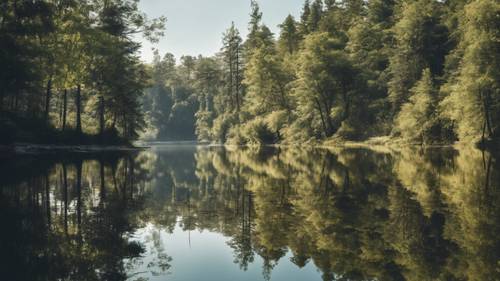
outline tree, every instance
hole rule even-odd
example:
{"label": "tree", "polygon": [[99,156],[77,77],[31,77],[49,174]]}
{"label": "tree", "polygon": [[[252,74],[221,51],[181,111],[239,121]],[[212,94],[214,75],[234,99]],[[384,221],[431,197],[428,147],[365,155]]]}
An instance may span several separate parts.
{"label": "tree", "polygon": [[[104,102],[101,106],[108,107],[108,110],[100,110],[101,114],[107,113],[111,122],[111,128],[120,130],[123,137],[134,138],[138,130],[143,127],[142,113],[140,109],[139,99],[146,84],[146,71],[134,54],[140,48],[138,44],[130,40],[130,36],[137,33],[144,32],[146,36],[151,36],[152,40],[156,39],[153,33],[162,23],[162,19],[149,23],[143,14],[138,11],[137,2],[133,1],[107,1],[100,6],[99,15],[99,26],[103,32],[102,36],[103,41],[98,54],[93,71],[98,89],[103,98]],[[114,45],[112,49],[102,47],[110,44]]]}
{"label": "tree", "polygon": [[199,103],[199,108],[196,114],[196,134],[199,140],[204,141],[208,141],[212,140],[212,131],[213,121],[215,117],[214,98],[219,95],[222,87],[222,75],[219,62],[212,58],[201,58],[196,66],[195,75],[196,82],[195,87]]}
{"label": "tree", "polygon": [[297,28],[297,24],[292,15],[288,15],[284,22],[278,26],[281,28],[280,37],[278,41],[278,48],[284,53],[292,54],[296,52],[299,48],[300,40],[301,39]]}
{"label": "tree", "polygon": [[222,52],[225,66],[226,94],[225,100],[223,107],[227,107],[223,111],[234,112],[239,115],[241,109],[242,97],[242,88],[241,86],[243,69],[242,54],[242,40],[233,22],[231,26],[226,32],[223,37],[223,43]]}
{"label": "tree", "polygon": [[317,34],[312,34],[305,39],[305,45],[298,62],[298,80],[294,90],[298,103],[298,107],[299,115],[305,116],[310,115],[313,121],[312,126],[325,137],[330,137],[337,132],[340,127],[342,122],[349,118],[351,113],[351,107],[355,93],[355,84],[357,71],[352,65],[345,53],[338,49],[338,41],[332,38],[326,33],[319,33]]}
{"label": "tree", "polygon": [[465,6],[465,14],[460,23],[460,29],[461,33],[458,53],[462,55],[459,61],[458,69],[448,82],[447,88],[450,92],[441,105],[445,110],[445,115],[457,123],[457,131],[460,140],[476,140],[480,138],[484,140],[497,137],[499,133],[498,124],[500,117],[500,76],[499,72],[500,56],[498,50],[499,28],[498,14],[500,10],[500,6],[496,1],[473,1]]}
{"label": "tree", "polygon": [[[281,138],[280,130],[288,123],[292,121],[293,102],[290,91],[290,83],[293,79],[293,74],[285,70],[283,61],[277,52],[274,44],[269,45],[264,45],[255,50],[246,65],[244,85],[246,85],[246,93],[244,106],[245,110],[251,116],[255,118],[256,123],[247,128],[247,134],[253,134],[255,129],[263,131],[257,135],[270,139],[266,136],[276,133],[275,139]],[[263,124],[257,125],[259,117],[267,120]],[[267,131],[272,130],[271,134],[265,133],[266,129],[267,126]],[[265,142],[258,137],[257,137],[260,141]]]}
{"label": "tree", "polygon": [[399,0],[373,0],[368,2],[367,7],[367,18],[372,22],[380,25],[384,28],[389,28],[393,23],[393,17],[396,4]]}
{"label": "tree", "polygon": [[389,92],[389,99],[393,106],[393,115],[398,113],[402,105],[409,99],[409,91],[418,79],[423,69],[429,68],[432,74],[437,76],[442,75],[444,59],[448,51],[446,43],[448,36],[448,32],[446,28],[440,21],[440,4],[432,0],[418,0],[420,1],[404,2],[399,15],[398,20],[393,29],[395,43],[393,54],[390,59],[389,71],[392,79],[388,82]]}
{"label": "tree", "polygon": [[401,110],[398,115],[396,122],[396,126],[404,139],[411,141],[417,141],[423,143],[427,142],[433,136],[430,136],[430,131],[435,122],[436,116],[435,110],[437,101],[437,92],[433,84],[432,77],[429,69],[428,68],[424,70],[420,79],[410,91],[411,95],[408,102],[403,105]]}
{"label": "tree", "polygon": [[[66,130],[65,135],[71,135],[74,142],[83,142],[91,140],[83,135],[96,132],[96,122],[92,122],[91,117],[95,117],[94,111],[98,111],[99,126],[104,130],[106,116],[111,126],[124,138],[133,138],[137,129],[142,125],[142,115],[138,101],[146,84],[147,78],[142,64],[136,56],[139,46],[131,37],[135,34],[141,34],[152,42],[162,35],[165,19],[161,18],[150,20],[138,10],[137,0],[113,0],[63,1],[47,0],[45,1],[4,1],[1,5],[0,19],[2,23],[0,27],[1,46],[0,61],[3,66],[0,70],[0,111],[7,111],[11,119],[25,118],[27,122],[20,124],[18,129],[27,131],[28,138],[57,138],[56,128]],[[42,128],[38,128],[38,120],[43,120]],[[55,116],[59,116],[59,122],[55,122]],[[44,136],[38,135],[41,131],[45,131]]]}
{"label": "tree", "polygon": [[309,32],[313,32],[318,30],[319,28],[320,21],[322,17],[323,13],[323,1],[321,0],[315,0],[311,5],[310,9],[310,13],[308,18],[307,21],[307,31]]}
{"label": "tree", "polygon": [[245,103],[245,109],[255,115],[259,115],[265,113],[270,113],[277,110],[285,110],[290,113],[292,109],[291,99],[289,95],[289,84],[292,79],[291,75],[285,71],[276,51],[274,45],[269,46],[263,46],[255,51],[247,64],[245,72],[245,80],[242,82],[246,85],[247,93]]}
{"label": "tree", "polygon": [[301,36],[302,35],[303,36],[307,35],[310,31],[309,26],[309,20],[311,13],[310,0],[305,0],[302,11],[300,21],[300,26],[299,24]]}
{"label": "tree", "polygon": [[258,4],[256,0],[251,0],[251,9],[249,27],[249,32],[248,37],[245,43],[246,47],[246,51],[249,52],[249,56],[251,54],[252,50],[256,48],[260,43],[260,35],[261,27],[262,13]]}

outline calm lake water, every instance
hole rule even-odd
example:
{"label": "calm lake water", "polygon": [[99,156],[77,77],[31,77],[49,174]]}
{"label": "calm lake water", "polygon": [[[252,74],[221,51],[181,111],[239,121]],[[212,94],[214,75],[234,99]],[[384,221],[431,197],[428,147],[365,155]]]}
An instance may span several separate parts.
{"label": "calm lake water", "polygon": [[211,281],[268,280],[284,281],[345,280],[500,280],[500,164],[492,155],[473,149],[408,149],[396,152],[361,149],[257,149],[156,145],[147,151],[126,153],[33,155],[0,160],[0,279],[8,281],[25,280],[207,280]]}

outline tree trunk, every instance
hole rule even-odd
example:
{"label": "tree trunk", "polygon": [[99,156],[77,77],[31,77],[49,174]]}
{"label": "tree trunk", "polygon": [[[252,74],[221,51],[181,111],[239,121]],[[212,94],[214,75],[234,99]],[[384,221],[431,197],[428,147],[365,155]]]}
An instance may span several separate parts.
{"label": "tree trunk", "polygon": [[63,100],[63,106],[62,123],[62,130],[64,131],[66,129],[66,125],[67,109],[67,89],[64,89]]}
{"label": "tree trunk", "polygon": [[485,139],[486,127],[487,125],[486,118],[483,123],[482,136],[482,141],[483,145],[484,145],[486,138]]}
{"label": "tree trunk", "polygon": [[81,135],[82,134],[81,115],[81,85],[79,84],[78,83],[76,95],[76,101],[75,99],[76,105],[76,129],[77,133]]}
{"label": "tree trunk", "polygon": [[236,65],[235,76],[236,74],[235,80],[236,86],[235,84],[236,92],[236,102],[238,117],[238,124],[239,122],[240,104],[240,83],[239,78],[240,76],[239,71],[240,73],[239,66],[239,52],[238,50],[239,46],[237,46],[236,53]]}
{"label": "tree trunk", "polygon": [[[233,67],[232,50],[230,50],[229,59],[229,94],[231,101],[231,105],[234,106],[235,104],[233,94],[234,96],[233,87],[233,82],[234,74]],[[235,108],[231,108],[231,113],[234,109]]]}
{"label": "tree trunk", "polygon": [[99,98],[99,134],[102,138],[104,134],[105,124],[105,115],[104,99],[101,95]]}
{"label": "tree trunk", "polygon": [[321,104],[317,98],[315,98],[316,103],[318,107],[318,110],[320,114],[321,119],[324,132],[326,138],[327,136],[328,138],[328,130],[323,113],[321,106]]}
{"label": "tree trunk", "polygon": [[343,89],[344,93],[343,92],[344,106],[344,117],[343,115],[344,120],[347,120],[350,116],[350,99],[346,89]]}
{"label": "tree trunk", "polygon": [[46,92],[45,103],[45,113],[44,119],[47,124],[49,121],[50,102],[51,97],[52,79],[53,78],[49,78],[49,79],[47,82]]}
{"label": "tree trunk", "polygon": [[[489,135],[488,137],[491,138],[493,137],[493,132],[491,124],[490,116],[490,112],[489,108],[490,104],[489,99],[489,94],[487,93],[483,93],[481,90],[480,92],[480,96],[482,99],[483,103],[483,107],[485,122],[486,128]],[[483,129],[483,140],[484,138],[484,127]]]}

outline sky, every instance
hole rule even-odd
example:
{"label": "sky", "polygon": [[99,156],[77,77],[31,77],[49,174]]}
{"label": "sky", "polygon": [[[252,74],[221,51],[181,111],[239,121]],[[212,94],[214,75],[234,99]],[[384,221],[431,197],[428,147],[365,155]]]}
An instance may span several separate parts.
{"label": "sky", "polygon": [[[158,43],[153,45],[142,38],[141,58],[146,62],[151,62],[153,55],[152,47],[158,49],[162,55],[168,52],[174,54],[177,59],[184,55],[191,55],[196,56],[200,54],[204,56],[211,56],[220,50],[222,34],[230,25],[233,20],[244,39],[247,34],[250,9],[250,0],[140,0],[139,8],[151,18],[162,16],[167,16],[167,21],[165,35]],[[304,0],[258,0],[263,16],[263,22],[277,35],[279,31],[278,24],[282,23],[288,14],[292,14],[297,19],[300,14]]]}

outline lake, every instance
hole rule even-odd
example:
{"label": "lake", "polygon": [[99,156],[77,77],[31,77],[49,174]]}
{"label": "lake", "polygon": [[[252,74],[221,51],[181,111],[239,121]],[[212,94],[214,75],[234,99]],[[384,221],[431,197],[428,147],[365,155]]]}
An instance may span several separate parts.
{"label": "lake", "polygon": [[290,281],[341,280],[500,280],[500,164],[493,155],[470,148],[409,148],[400,150],[353,148],[318,149],[306,148],[266,148],[258,149],[156,144],[148,150],[134,152],[69,153],[28,155],[0,159],[0,279],[8,281],[25,280],[212,280],[216,281],[263,280]]}

